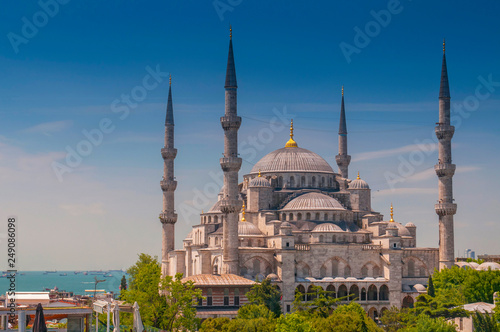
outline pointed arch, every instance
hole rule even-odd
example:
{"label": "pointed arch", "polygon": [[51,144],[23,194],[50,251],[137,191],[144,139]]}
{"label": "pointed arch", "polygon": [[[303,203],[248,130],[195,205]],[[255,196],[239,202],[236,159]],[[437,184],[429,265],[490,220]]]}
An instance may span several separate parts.
{"label": "pointed arch", "polygon": [[351,286],[349,292],[349,300],[352,301],[356,300],[356,301],[360,299],[359,292],[359,287],[355,284]]}
{"label": "pointed arch", "polygon": [[372,284],[372,285],[369,286],[367,296],[367,300],[370,301],[377,301],[378,294],[376,286]]}
{"label": "pointed arch", "polygon": [[389,299],[389,290],[388,286],[384,284],[384,285],[381,286],[379,290],[379,301],[388,301]]}

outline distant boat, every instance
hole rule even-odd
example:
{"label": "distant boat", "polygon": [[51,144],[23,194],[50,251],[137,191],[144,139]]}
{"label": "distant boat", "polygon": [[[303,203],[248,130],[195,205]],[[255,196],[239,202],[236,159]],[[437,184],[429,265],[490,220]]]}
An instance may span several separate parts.
{"label": "distant boat", "polygon": [[53,271],[45,271],[45,273],[57,273],[57,271],[55,270]]}
{"label": "distant boat", "polygon": [[123,270],[121,269],[117,270],[109,270],[109,272],[123,272]]}
{"label": "distant boat", "polygon": [[104,277],[113,277],[113,276],[110,272],[109,274],[105,274]]}
{"label": "distant boat", "polygon": [[61,273],[60,276],[67,276],[67,273]]}
{"label": "distant boat", "polygon": [[81,271],[74,271],[74,273],[75,275],[81,273]]}
{"label": "distant boat", "polygon": [[88,273],[89,272],[85,271],[84,270],[83,275],[88,275]]}

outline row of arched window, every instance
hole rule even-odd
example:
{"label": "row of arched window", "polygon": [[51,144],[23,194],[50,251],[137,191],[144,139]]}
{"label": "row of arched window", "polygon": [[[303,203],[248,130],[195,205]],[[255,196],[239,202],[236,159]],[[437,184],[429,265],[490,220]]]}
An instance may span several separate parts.
{"label": "row of arched window", "polygon": [[[377,289],[377,285],[371,284],[368,288],[364,287],[359,288],[357,284],[351,285],[349,289],[345,284],[341,284],[337,290],[334,285],[330,284],[326,288],[327,295],[332,297],[341,299],[347,301],[389,301],[389,289],[387,285],[383,284]],[[302,294],[302,301],[311,301],[317,297],[317,291],[314,289],[314,285],[310,285],[307,289],[307,293],[304,285],[298,285],[295,290],[296,294],[298,293]]]}
{"label": "row of arched window", "polygon": [[307,212],[303,213],[301,212],[287,213],[283,212],[280,217],[280,221],[299,221],[303,220],[328,221],[350,221],[353,219],[349,213],[341,212],[326,213],[314,212]]}
{"label": "row of arched window", "polygon": [[208,215],[210,216],[203,215],[205,216],[200,217],[203,219],[201,220],[203,224],[216,224],[220,222],[221,224],[223,221],[223,215],[220,216],[220,218],[216,215],[212,217],[212,216]]}
{"label": "row of arched window", "polygon": [[325,187],[334,188],[334,180],[331,176],[327,178],[324,176],[298,176],[296,177],[292,175],[283,179],[283,176],[279,176],[275,179],[271,179],[271,185],[277,188],[281,188],[285,187],[290,188],[327,188]]}

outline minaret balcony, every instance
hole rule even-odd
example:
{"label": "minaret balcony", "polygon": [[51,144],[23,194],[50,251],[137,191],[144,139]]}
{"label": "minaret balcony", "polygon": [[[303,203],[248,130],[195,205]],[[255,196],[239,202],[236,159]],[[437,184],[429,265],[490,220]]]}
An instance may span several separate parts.
{"label": "minaret balcony", "polygon": [[230,115],[228,116],[224,116],[220,118],[221,123],[222,127],[224,130],[235,129],[239,129],[239,128],[241,124],[241,117],[234,115]]}
{"label": "minaret balcony", "polygon": [[445,140],[451,140],[454,134],[455,128],[454,126],[442,124],[439,124],[439,125],[435,127],[435,132],[438,139],[440,140],[444,139]]}
{"label": "minaret balcony", "polygon": [[349,165],[349,164],[351,160],[351,156],[349,155],[339,155],[341,154],[335,156],[335,157],[337,165],[342,166],[346,165],[345,166]]}
{"label": "minaret balcony", "polygon": [[241,211],[243,202],[241,200],[235,199],[222,199],[220,205],[220,210],[224,213],[238,213]]}
{"label": "minaret balcony", "polygon": [[175,158],[177,153],[177,149],[173,148],[163,148],[162,147],[161,152],[163,159],[173,159]]}
{"label": "minaret balcony", "polygon": [[237,171],[241,168],[242,160],[241,158],[237,157],[225,157],[220,159],[220,163],[221,167],[224,172],[233,171]]}
{"label": "minaret balcony", "polygon": [[161,180],[160,183],[162,191],[175,191],[177,186],[177,181],[171,180]]}
{"label": "minaret balcony", "polygon": [[162,212],[161,214],[160,212],[159,218],[162,224],[175,224],[177,220],[177,214],[172,212]]}
{"label": "minaret balcony", "polygon": [[435,171],[438,177],[451,177],[453,176],[455,172],[456,166],[455,164],[441,163],[434,165]]}
{"label": "minaret balcony", "polygon": [[435,204],[435,209],[436,213],[440,216],[455,215],[456,213],[457,208],[457,204],[451,203],[438,203],[440,204]]}

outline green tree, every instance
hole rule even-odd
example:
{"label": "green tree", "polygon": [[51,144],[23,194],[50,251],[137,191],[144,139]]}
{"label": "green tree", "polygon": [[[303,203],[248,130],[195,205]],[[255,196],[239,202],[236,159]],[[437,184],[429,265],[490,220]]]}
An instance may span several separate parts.
{"label": "green tree", "polygon": [[127,283],[125,275],[123,275],[121,279],[120,289],[122,290],[126,290],[127,288]]}
{"label": "green tree", "polygon": [[417,319],[415,326],[405,328],[400,331],[405,332],[430,332],[428,331],[437,332],[456,332],[456,324],[449,322],[447,322],[445,318],[439,317],[441,318],[432,318],[424,314],[420,314]]}
{"label": "green tree", "polygon": [[[341,300],[346,299],[346,297],[342,298],[337,298],[333,297],[330,293],[326,291],[320,286],[312,286],[311,292],[307,294],[303,294],[299,292],[296,292],[295,297],[293,304],[294,310],[301,312],[305,312],[309,315],[313,315],[325,318],[330,315]],[[308,301],[304,301],[304,297],[310,298],[312,299]]]}
{"label": "green tree", "polygon": [[486,313],[481,313],[477,311],[476,312],[472,314],[474,329],[474,331],[479,332],[500,332],[500,325],[499,325],[494,317]]}
{"label": "green tree", "polygon": [[275,315],[264,305],[249,304],[242,306],[238,311],[237,318],[244,319],[254,319],[258,318],[273,319]]}
{"label": "green tree", "polygon": [[[196,310],[194,306],[197,297],[201,297],[201,290],[195,288],[192,282],[182,282],[182,274],[178,274],[174,277],[168,276],[161,278],[161,268],[157,258],[146,254],[140,254],[137,262],[127,270],[129,277],[129,288],[121,293],[124,301],[130,304],[137,302],[140,308],[140,312],[144,325],[150,326],[168,331],[183,330],[195,330],[198,326],[200,322],[196,318]],[[124,323],[130,323],[131,317],[124,317]]]}
{"label": "green tree", "polygon": [[314,332],[314,331],[310,324],[307,320],[307,318],[303,316],[296,312],[287,315],[286,316],[282,315],[277,319],[276,328],[276,332]]}
{"label": "green tree", "polygon": [[252,286],[251,290],[246,294],[248,300],[250,304],[264,305],[272,312],[274,313],[275,317],[279,317],[281,314],[281,294],[277,287],[271,283],[271,279],[267,278],[262,281],[263,282],[258,282]]}
{"label": "green tree", "polygon": [[201,325],[200,330],[200,332],[223,332],[227,331],[227,326],[230,322],[229,318],[225,317],[220,317],[216,318],[209,318],[204,321]]}
{"label": "green tree", "polygon": [[432,297],[435,297],[435,290],[433,282],[432,276],[429,276],[428,281],[427,294]]}
{"label": "green tree", "polygon": [[467,310],[466,312],[462,307],[457,307],[457,303],[453,302],[449,302],[445,299],[441,297],[432,297],[426,294],[422,294],[417,297],[417,301],[413,310],[416,315],[424,314],[428,316],[433,318],[440,317],[447,318],[464,317],[468,316]]}
{"label": "green tree", "polygon": [[410,309],[406,308],[398,308],[394,306],[389,309],[381,316],[380,320],[386,332],[396,332],[406,327],[415,325],[417,316]]}

